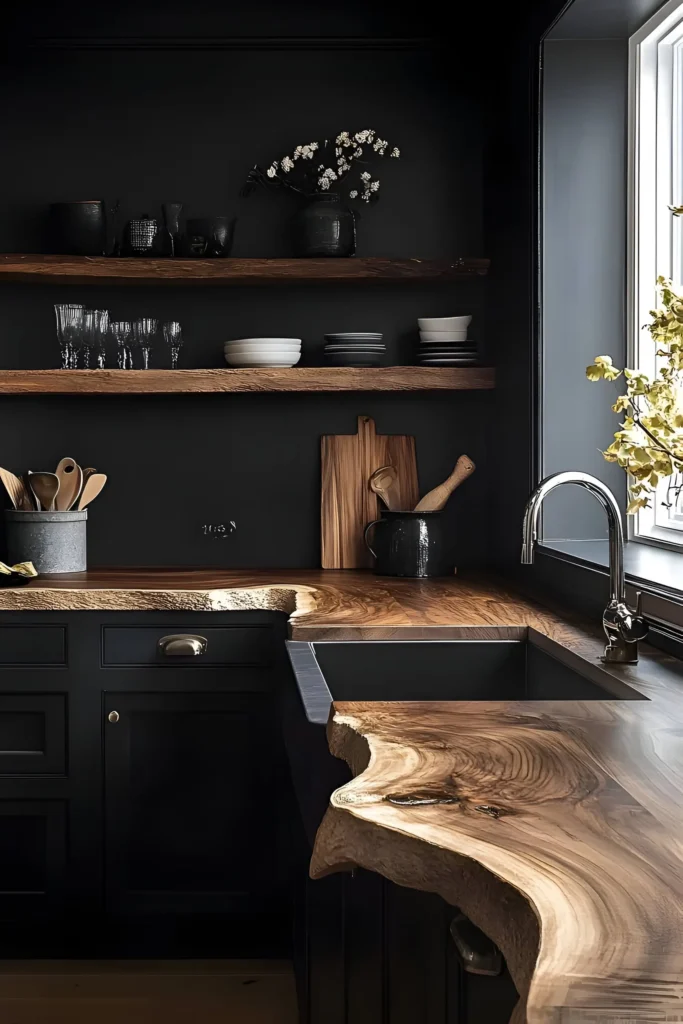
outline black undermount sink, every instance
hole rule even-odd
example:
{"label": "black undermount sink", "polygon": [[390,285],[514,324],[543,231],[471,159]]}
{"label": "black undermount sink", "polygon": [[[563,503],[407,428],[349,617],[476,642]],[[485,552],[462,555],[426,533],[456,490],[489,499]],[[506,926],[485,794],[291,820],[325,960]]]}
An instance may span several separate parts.
{"label": "black undermount sink", "polygon": [[288,642],[287,647],[308,721],[322,724],[327,721],[331,701],[436,701],[440,700],[497,701],[642,699],[639,694],[626,688],[593,664],[585,661],[585,676],[530,642],[521,640],[444,640],[440,641],[402,641]]}

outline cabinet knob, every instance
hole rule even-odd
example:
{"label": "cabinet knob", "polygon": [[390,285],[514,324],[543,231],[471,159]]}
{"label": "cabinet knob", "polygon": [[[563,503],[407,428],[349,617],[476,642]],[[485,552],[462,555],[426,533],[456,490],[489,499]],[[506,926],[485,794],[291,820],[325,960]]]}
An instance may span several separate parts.
{"label": "cabinet knob", "polygon": [[203,655],[207,651],[208,642],[206,638],[199,635],[183,634],[176,634],[162,637],[158,642],[158,648],[161,654],[165,656],[182,656],[187,657]]}
{"label": "cabinet knob", "polygon": [[112,710],[107,716],[110,723],[115,724],[119,722],[120,716],[116,710]]}

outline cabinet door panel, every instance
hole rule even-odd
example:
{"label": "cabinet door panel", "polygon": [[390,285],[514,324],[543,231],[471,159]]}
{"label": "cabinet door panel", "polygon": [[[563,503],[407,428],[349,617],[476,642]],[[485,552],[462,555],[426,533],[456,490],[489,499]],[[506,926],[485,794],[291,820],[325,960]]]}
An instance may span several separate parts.
{"label": "cabinet door panel", "polygon": [[[261,756],[270,753],[264,703],[258,695],[201,693],[107,693],[104,700],[105,724],[105,781],[107,903],[109,911],[127,913],[220,913],[253,909],[258,895],[267,888],[268,871],[264,864],[272,850],[270,835],[273,818],[267,783],[261,776]],[[116,710],[119,720],[112,724],[107,717]]]}
{"label": "cabinet door panel", "polygon": [[0,694],[0,775],[65,774],[66,759],[65,696],[61,694]]}
{"label": "cabinet door panel", "polygon": [[0,808],[0,924],[20,922],[25,925],[32,917],[41,917],[55,913],[63,905],[66,888],[66,805],[63,801],[29,800],[1,800]]}

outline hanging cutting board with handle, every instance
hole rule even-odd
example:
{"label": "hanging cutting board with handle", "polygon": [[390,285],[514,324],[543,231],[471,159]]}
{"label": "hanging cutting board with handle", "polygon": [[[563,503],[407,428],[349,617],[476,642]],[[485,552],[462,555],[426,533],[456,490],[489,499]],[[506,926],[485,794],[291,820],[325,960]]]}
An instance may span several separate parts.
{"label": "hanging cutting board with handle", "polygon": [[411,435],[377,435],[373,418],[359,415],[357,433],[353,435],[323,435],[321,439],[321,562],[323,569],[364,568],[372,566],[372,557],[362,541],[365,524],[379,517],[381,503],[369,484],[371,474],[381,466],[392,465],[397,472],[398,508],[412,510],[419,499],[415,439]]}

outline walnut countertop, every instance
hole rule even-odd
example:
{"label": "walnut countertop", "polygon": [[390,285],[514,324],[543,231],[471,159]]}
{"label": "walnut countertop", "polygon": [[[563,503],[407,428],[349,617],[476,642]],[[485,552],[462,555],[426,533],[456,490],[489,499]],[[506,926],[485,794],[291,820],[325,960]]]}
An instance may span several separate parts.
{"label": "walnut countertop", "polygon": [[600,628],[587,630],[517,596],[498,581],[464,577],[424,582],[381,578],[359,571],[218,571],[101,570],[70,578],[40,579],[19,590],[0,590],[0,610],[277,610],[288,614],[293,639],[467,638],[528,639],[601,680],[617,696],[629,693],[644,699],[540,702],[336,703],[328,731],[333,752],[349,761],[356,778],[335,793],[317,839],[311,871],[318,876],[357,863],[408,886],[436,891],[462,909],[502,947],[521,998],[513,1019],[518,1024],[608,1024],[683,1020],[683,671],[680,663],[645,646],[639,666],[602,668]]}
{"label": "walnut countertop", "polygon": [[124,568],[93,570],[81,573],[39,578],[20,588],[0,589],[0,610],[99,610],[120,611],[163,610],[219,611],[238,610],[271,610],[289,614],[292,639],[409,637],[428,637],[438,627],[439,635],[518,639],[524,637],[530,625],[555,638],[567,631],[562,621],[515,595],[494,579],[457,577],[424,581],[379,577],[366,570],[229,570]]}

